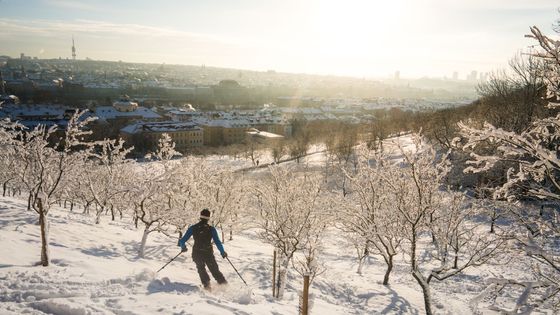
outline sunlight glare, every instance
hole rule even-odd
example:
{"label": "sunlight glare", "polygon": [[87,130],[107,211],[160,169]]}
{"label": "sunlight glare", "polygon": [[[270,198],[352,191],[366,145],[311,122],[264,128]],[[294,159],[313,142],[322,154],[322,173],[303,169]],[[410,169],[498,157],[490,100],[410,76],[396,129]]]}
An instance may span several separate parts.
{"label": "sunlight glare", "polygon": [[326,54],[335,57],[369,54],[381,45],[390,45],[392,38],[392,34],[400,32],[402,23],[405,18],[404,5],[404,0],[383,1],[365,0],[349,0],[343,1],[329,0],[327,1],[318,1],[316,9],[316,15],[313,20],[314,29],[316,36],[315,40],[316,48],[320,50],[322,54]]}

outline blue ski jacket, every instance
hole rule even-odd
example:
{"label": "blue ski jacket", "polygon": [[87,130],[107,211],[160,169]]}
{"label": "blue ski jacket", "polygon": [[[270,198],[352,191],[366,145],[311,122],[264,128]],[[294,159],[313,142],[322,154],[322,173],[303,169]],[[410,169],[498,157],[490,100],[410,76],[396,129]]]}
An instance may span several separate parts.
{"label": "blue ski jacket", "polygon": [[[218,233],[215,227],[213,226],[209,226],[212,238],[216,247],[222,255],[225,253],[222,243],[219,238]],[[181,248],[185,247],[185,244],[190,238],[193,234],[195,227],[197,227],[200,223],[195,225],[191,225],[187,230],[183,236],[179,241],[178,244]],[[196,241],[196,236],[195,239],[195,245],[193,246],[193,250],[202,249],[201,246],[197,246]],[[200,245],[204,246],[204,243]],[[210,249],[211,251],[211,246]]]}

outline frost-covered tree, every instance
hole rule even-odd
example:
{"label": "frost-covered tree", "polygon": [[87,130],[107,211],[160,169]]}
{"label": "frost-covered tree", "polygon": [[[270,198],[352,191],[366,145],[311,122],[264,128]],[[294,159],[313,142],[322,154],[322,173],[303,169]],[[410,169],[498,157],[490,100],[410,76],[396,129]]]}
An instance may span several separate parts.
{"label": "frost-covered tree", "polygon": [[[420,286],[423,293],[425,310],[427,314],[432,314],[432,298],[430,286],[431,281],[435,279],[442,281],[458,274],[468,268],[481,265],[487,262],[497,254],[502,243],[498,241],[489,234],[473,232],[479,228],[474,220],[469,220],[468,213],[464,212],[461,199],[449,199],[449,194],[442,190],[443,181],[449,170],[449,166],[446,156],[440,156],[432,146],[422,145],[420,137],[413,136],[415,147],[411,150],[399,146],[403,160],[400,165],[393,165],[385,177],[385,183],[389,189],[393,203],[399,215],[406,246],[401,246],[408,256],[412,275]],[[439,266],[434,268],[432,264],[439,260]],[[423,258],[432,256],[429,260]]]}
{"label": "frost-covered tree", "polygon": [[393,260],[403,239],[403,235],[401,231],[403,227],[398,212],[394,207],[392,196],[385,182],[389,173],[391,161],[384,155],[367,149],[362,146],[358,155],[359,162],[355,174],[345,173],[351,182],[351,188],[352,192],[347,198],[342,216],[339,220],[342,229],[349,235],[349,239],[357,251],[359,262],[357,272],[361,274],[364,259],[370,253],[377,254],[382,257],[387,266],[383,282],[384,286],[389,283],[389,277],[394,265]]}
{"label": "frost-covered tree", "polygon": [[283,140],[278,140],[272,144],[270,149],[270,153],[273,159],[274,163],[278,163],[287,155],[287,151],[286,142]]}
{"label": "frost-covered tree", "polygon": [[475,205],[468,203],[464,194],[456,192],[440,192],[440,204],[430,225],[430,230],[433,235],[435,251],[434,258],[439,262],[439,266],[432,269],[427,279],[428,284],[433,279],[441,281],[456,275],[468,268],[484,264],[501,255],[508,239],[485,233],[483,223],[477,217],[480,213],[480,208]]}
{"label": "frost-covered tree", "polygon": [[306,132],[302,132],[297,135],[289,142],[288,147],[288,151],[291,158],[295,159],[298,164],[306,154],[309,149],[310,145],[310,135]]}
{"label": "frost-covered tree", "polygon": [[125,157],[134,148],[124,148],[124,140],[106,140],[99,143],[97,152],[89,159],[85,162],[83,174],[85,175],[83,179],[86,183],[87,189],[97,207],[95,223],[99,224],[101,215],[106,211],[111,210],[112,220],[116,219],[114,207],[118,200],[123,198],[128,189],[132,179],[130,172],[135,165]]}
{"label": "frost-covered tree", "polygon": [[239,214],[243,206],[243,194],[247,193],[242,175],[234,173],[231,169],[223,168],[225,169],[214,169],[209,177],[207,181],[199,183],[198,188],[201,189],[201,193],[204,197],[204,208],[208,208],[212,211],[212,215],[211,219],[213,224],[220,227],[223,233],[224,226],[229,227],[230,233],[230,237],[234,224],[239,223]]}
{"label": "frost-covered tree", "polygon": [[176,177],[174,176],[176,168],[172,164],[172,158],[176,156],[181,156],[179,152],[175,151],[175,145],[167,134],[163,134],[162,138],[158,141],[158,149],[154,152],[147,155],[147,158],[154,158],[157,162],[142,165],[134,175],[134,179],[135,184],[130,190],[128,197],[133,202],[135,219],[143,224],[143,232],[138,252],[138,256],[143,258],[145,254],[145,248],[149,234],[156,232],[166,232],[166,227],[172,219],[172,201],[175,196],[174,187]]}
{"label": "frost-covered tree", "polygon": [[174,185],[171,187],[173,198],[170,200],[172,204],[171,209],[172,211],[170,224],[174,226],[179,238],[186,229],[188,225],[193,223],[199,216],[200,211],[204,208],[208,208],[206,200],[208,197],[208,193],[204,188],[206,184],[210,179],[212,169],[205,159],[191,156],[182,159],[174,170]]}
{"label": "frost-covered tree", "polygon": [[[488,143],[498,146],[496,153],[491,155],[480,155],[472,152],[470,165],[464,172],[482,172],[493,168],[498,162],[507,161],[514,165],[508,170],[506,183],[494,191],[494,197],[499,199],[518,200],[530,197],[546,201],[558,205],[560,200],[560,112],[554,116],[535,120],[527,129],[519,133],[502,130],[487,123],[480,129],[471,126],[467,123],[460,123],[460,130],[463,138],[461,143],[464,150],[472,150]],[[552,306],[557,303],[560,290],[560,253],[557,245],[560,240],[560,225],[557,211],[545,213],[521,207],[511,212],[520,224],[521,230],[514,234],[519,244],[525,249],[525,253],[536,261],[535,272],[539,280],[537,285],[526,286],[517,309],[532,310],[542,305]],[[547,86],[548,107],[554,110],[560,109],[560,41],[544,35],[537,27],[531,27],[531,33],[528,37],[535,39],[542,50],[533,54],[544,62],[543,79]],[[514,278],[512,282],[520,282]],[[530,299],[534,292],[535,297]]]}
{"label": "frost-covered tree", "polygon": [[319,253],[324,250],[322,242],[322,231],[314,228],[314,233],[307,234],[307,239],[304,241],[305,245],[301,252],[302,253],[301,257],[295,256],[292,262],[293,267],[300,276],[308,275],[310,278],[310,284],[319,275],[323,274],[327,269],[325,265],[318,258]]}
{"label": "frost-covered tree", "polygon": [[14,186],[20,171],[19,167],[20,165],[18,158],[18,149],[21,138],[21,133],[23,126],[18,123],[10,121],[9,119],[0,120],[0,180],[2,184],[2,196],[6,196],[7,191],[10,183]]}
{"label": "frost-covered tree", "polygon": [[278,281],[276,285],[279,299],[283,297],[287,276],[288,268],[296,252],[304,249],[311,238],[316,235],[320,235],[325,226],[325,217],[320,205],[320,198],[322,191],[321,181],[311,173],[295,174],[290,170],[277,166],[268,168],[270,172],[264,181],[257,181],[253,189],[258,211],[260,217],[259,222],[262,231],[259,235],[263,241],[273,246],[279,255],[279,261]]}
{"label": "frost-covered tree", "polygon": [[41,243],[41,263],[44,267],[50,264],[49,250],[49,229],[48,214],[51,206],[58,201],[56,197],[63,188],[68,175],[72,173],[72,169],[80,168],[86,156],[90,155],[93,143],[84,142],[83,138],[92,132],[83,129],[93,118],[80,119],[85,112],[76,112],[68,122],[62,137],[56,140],[55,134],[58,130],[58,125],[48,128],[42,124],[33,130],[26,132],[22,135],[22,143],[18,151],[18,156],[23,170],[20,174],[20,179],[30,193],[32,207],[39,216]]}
{"label": "frost-covered tree", "polygon": [[249,136],[243,141],[244,149],[244,154],[245,158],[251,160],[253,166],[256,166],[259,160],[262,156],[263,151],[262,153],[263,146],[254,138]]}

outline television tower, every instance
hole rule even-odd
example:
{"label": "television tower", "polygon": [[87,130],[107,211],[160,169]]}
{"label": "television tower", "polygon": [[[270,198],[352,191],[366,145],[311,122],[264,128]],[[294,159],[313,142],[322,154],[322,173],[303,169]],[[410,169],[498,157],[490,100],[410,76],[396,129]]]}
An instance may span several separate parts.
{"label": "television tower", "polygon": [[74,42],[74,38],[72,35],[72,57],[74,61],[76,58],[76,51]]}

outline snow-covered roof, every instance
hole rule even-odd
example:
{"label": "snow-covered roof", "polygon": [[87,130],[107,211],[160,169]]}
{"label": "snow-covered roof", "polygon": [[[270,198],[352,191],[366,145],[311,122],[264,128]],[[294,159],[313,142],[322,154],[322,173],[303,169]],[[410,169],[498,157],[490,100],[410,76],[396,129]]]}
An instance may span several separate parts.
{"label": "snow-covered roof", "polygon": [[177,109],[179,110],[172,110],[168,112],[169,114],[178,115],[178,116],[182,115],[189,116],[196,115],[200,115],[200,113],[193,109],[194,110],[181,109]]}
{"label": "snow-covered roof", "polygon": [[167,132],[190,131],[202,131],[202,128],[201,128],[195,124],[188,122],[162,121],[164,122],[140,122],[129,125],[121,129],[121,132],[125,133],[132,134],[143,132],[156,132],[160,133]]}
{"label": "snow-covered roof", "polygon": [[247,131],[247,135],[248,134],[252,136],[270,139],[278,139],[285,138],[281,135],[279,135],[277,134],[264,131],[261,131],[253,129],[254,130]]}
{"label": "snow-covered roof", "polygon": [[251,123],[248,119],[199,119],[195,121],[200,125],[208,126],[213,127],[236,128],[250,127]]}
{"label": "snow-covered roof", "polygon": [[128,112],[122,112],[117,110],[112,106],[102,106],[94,108],[93,115],[98,117],[101,120],[121,118],[125,118],[140,117],[143,119],[158,119],[162,117],[150,109],[143,107],[138,107],[136,110]]}
{"label": "snow-covered roof", "polygon": [[278,109],[285,113],[289,113],[298,114],[298,113],[305,114],[321,114],[324,112],[320,109],[316,108],[310,108],[306,107],[302,108],[298,108],[286,107],[288,108],[284,108]]}
{"label": "snow-covered roof", "polygon": [[0,117],[8,117],[14,120],[19,119],[24,119],[28,117],[49,117],[62,119],[66,110],[70,108],[60,105],[22,105],[8,104],[1,107],[0,110]]}

